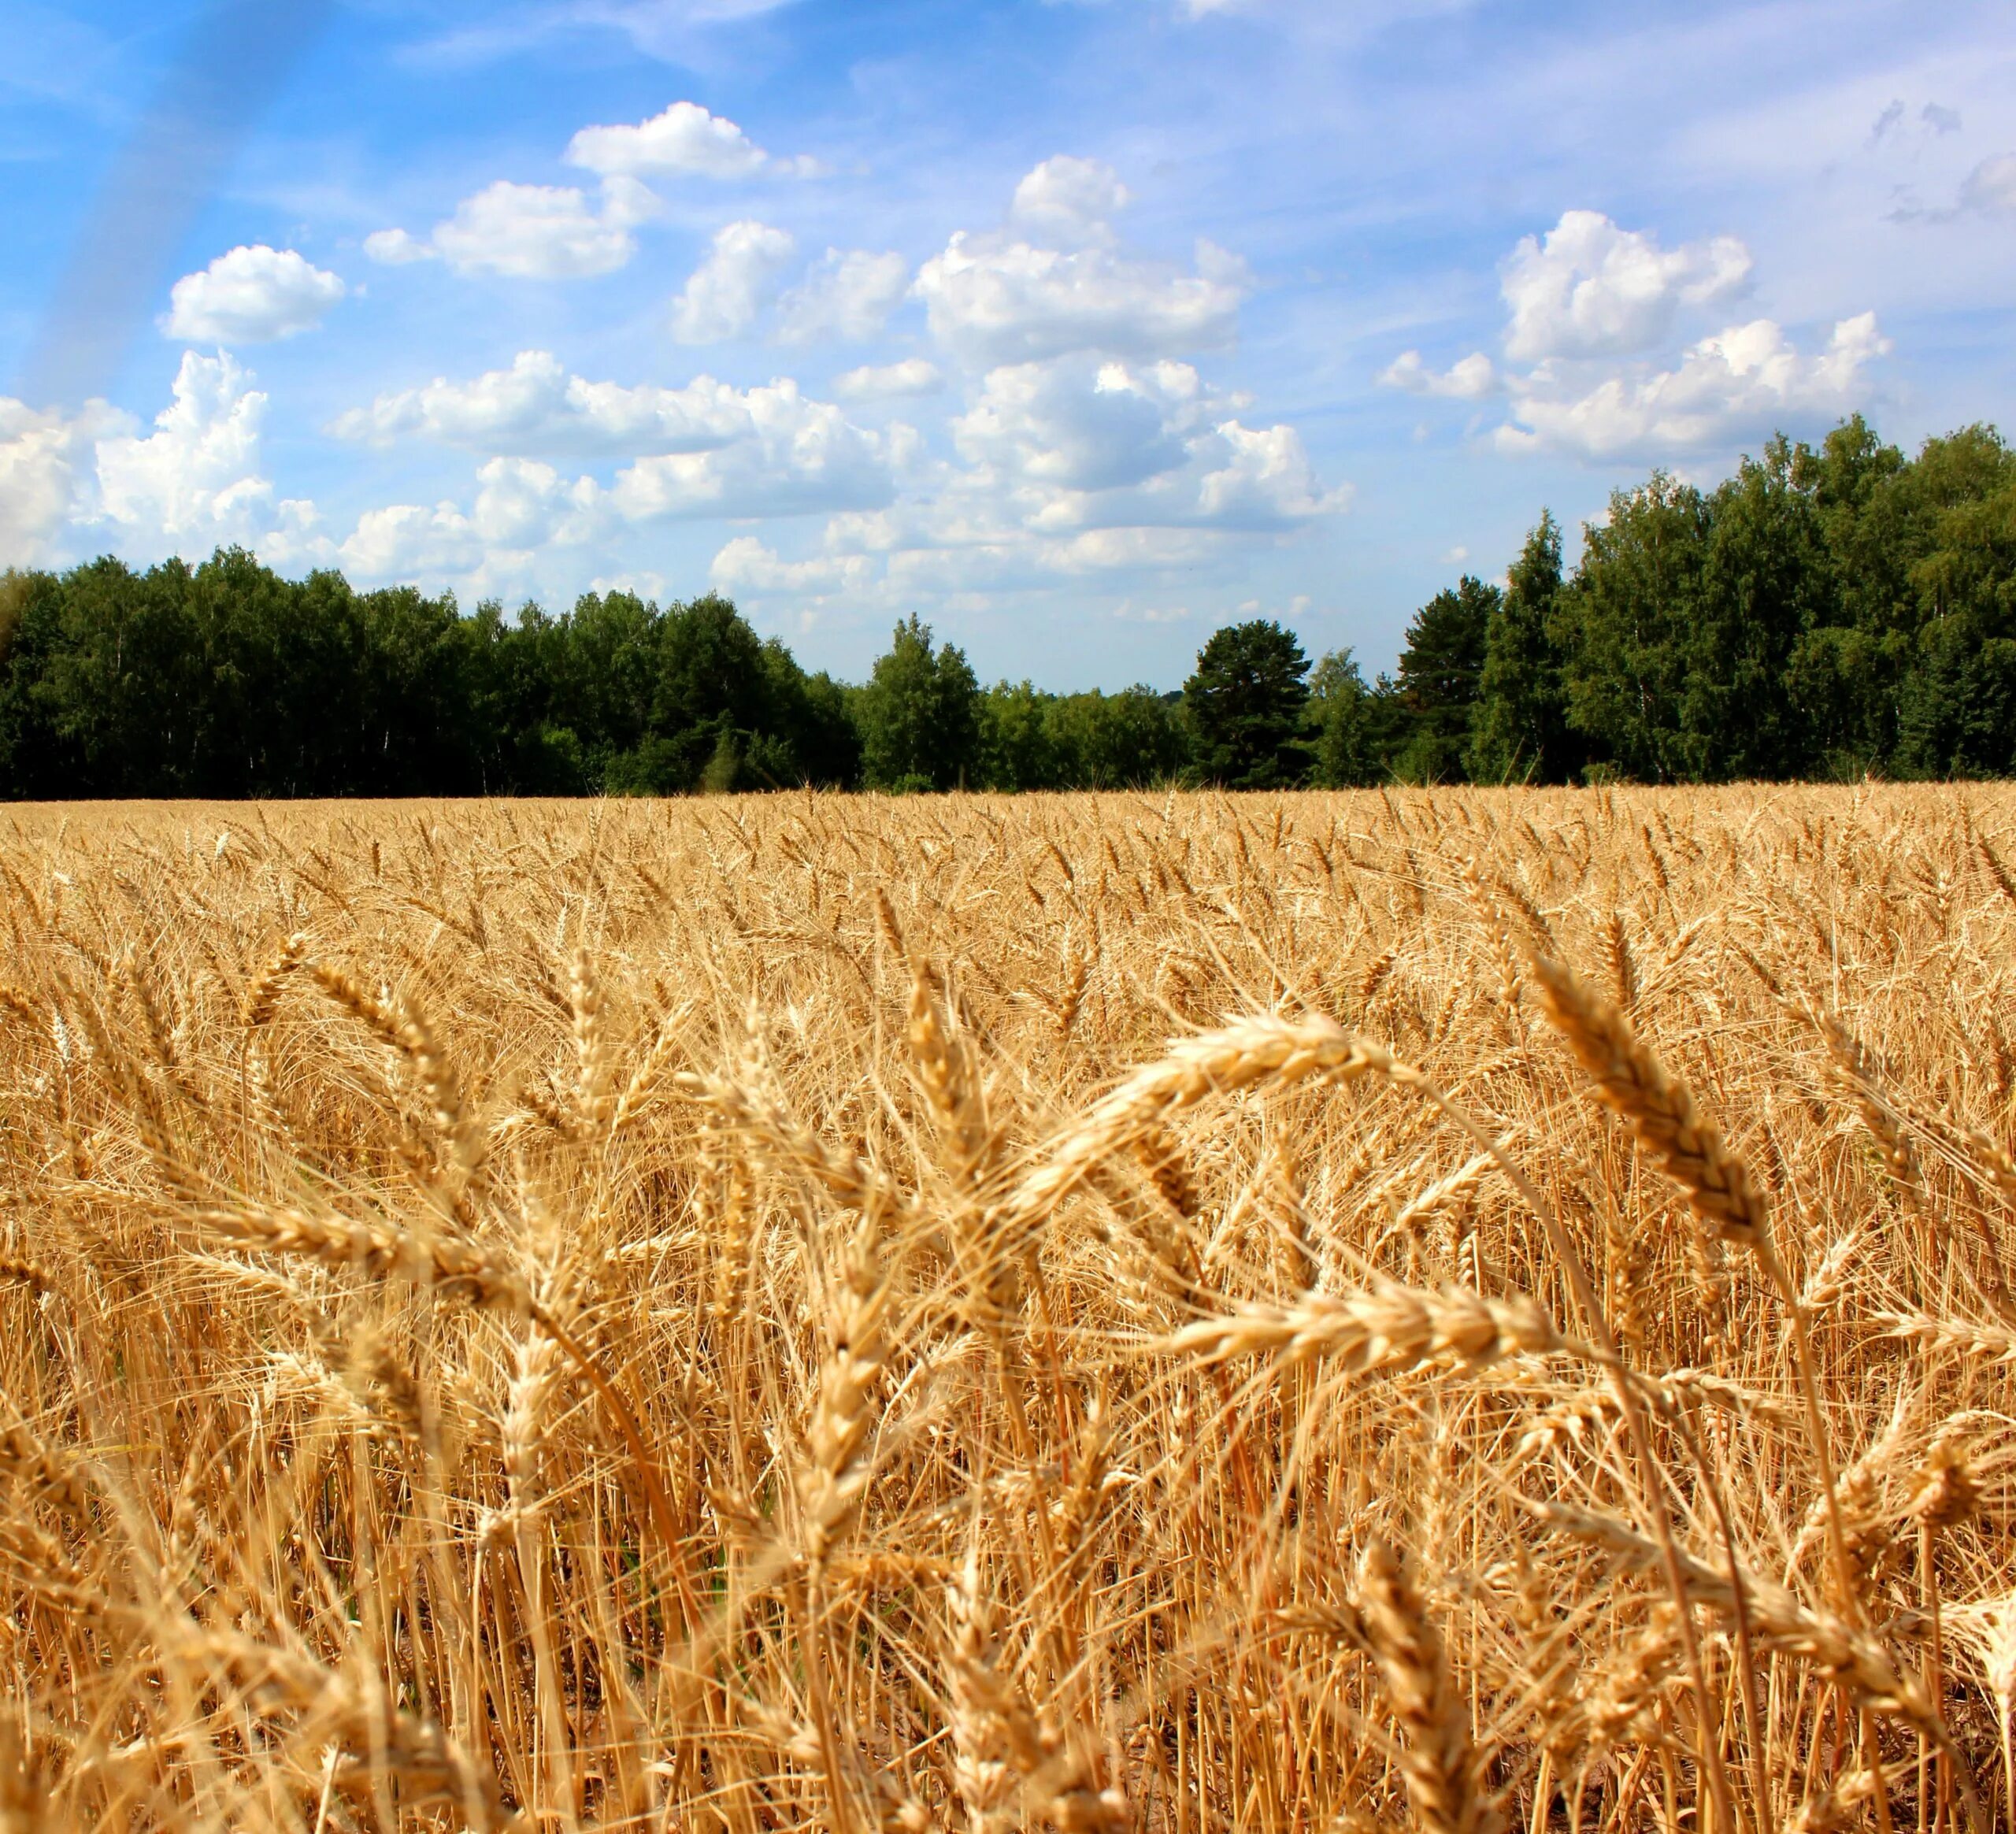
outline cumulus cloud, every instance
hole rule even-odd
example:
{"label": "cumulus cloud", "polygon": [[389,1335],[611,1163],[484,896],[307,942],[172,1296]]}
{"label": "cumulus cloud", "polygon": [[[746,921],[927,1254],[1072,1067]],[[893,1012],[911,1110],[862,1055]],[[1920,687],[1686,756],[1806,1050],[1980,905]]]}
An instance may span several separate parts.
{"label": "cumulus cloud", "polygon": [[953,426],[956,444],[969,461],[987,465],[1012,484],[1062,486],[1073,491],[1099,491],[1143,482],[1177,469],[1188,457],[1186,435],[1196,424],[1202,390],[1196,371],[1188,365],[1165,361],[1136,372],[1117,362],[1099,365],[1089,375],[1084,365],[1052,362],[999,367],[987,374],[979,399]]}
{"label": "cumulus cloud", "polygon": [[626,264],[635,251],[633,214],[627,201],[592,210],[580,189],[497,182],[461,203],[454,217],[435,229],[433,243],[450,265],[463,272],[487,272],[524,278],[581,277],[609,272]]}
{"label": "cumulus cloud", "polygon": [[335,435],[385,446],[415,437],[493,453],[624,456],[712,450],[754,432],[747,395],[705,375],[680,388],[591,381],[571,373],[548,351],[520,352],[510,366],[461,383],[439,377],[421,387],[382,394],[368,406],[343,413],[331,426]]}
{"label": "cumulus cloud", "polygon": [[932,336],[962,362],[976,368],[1036,361],[1078,351],[1136,358],[1178,356],[1229,343],[1236,332],[1238,309],[1251,286],[1243,262],[1205,239],[1198,240],[1191,274],[1169,263],[1132,256],[1119,248],[1107,219],[1126,202],[1126,191],[1110,168],[1061,155],[1036,167],[1017,186],[1007,230],[984,234],[961,232],[921,268],[911,291],[925,303]]}
{"label": "cumulus cloud", "polygon": [[324,564],[334,552],[317,533],[314,505],[302,500],[280,500],[261,470],[261,433],[268,399],[228,351],[213,356],[184,352],[167,407],[144,432],[132,417],[95,401],[75,417],[32,410],[16,401],[0,398],[0,565],[54,565],[73,557],[80,531],[95,546],[148,559],[235,543],[255,547],[276,564]]}
{"label": "cumulus cloud", "polygon": [[0,567],[43,565],[61,558],[61,535],[90,486],[97,439],[129,430],[128,418],[98,401],[75,417],[32,409],[20,400],[0,396]]}
{"label": "cumulus cloud", "polygon": [[636,253],[635,228],[661,213],[661,201],[643,181],[647,176],[702,176],[725,180],[762,173],[810,176],[821,169],[810,158],[778,158],[753,143],[736,124],[692,102],[680,102],[641,124],[586,127],[574,135],[565,155],[570,163],[598,175],[600,195],[594,201],[579,187],[525,184],[500,180],[463,201],[453,216],[421,237],[398,227],[378,231],[365,239],[365,253],[373,261],[395,265],[440,258],[458,272],[545,279],[593,276],[623,267]]}
{"label": "cumulus cloud", "polygon": [[879,529],[859,521],[829,527],[826,544],[831,552],[864,551],[879,557],[884,597],[899,607],[927,593],[959,597],[1048,587],[1070,580],[1160,574],[1193,577],[1197,570],[1225,561],[1233,540],[1221,531],[1166,526],[1104,528],[1054,535],[990,525],[982,517],[942,514],[913,517]]}
{"label": "cumulus cloud", "polygon": [[1476,351],[1456,361],[1447,371],[1438,372],[1429,368],[1418,350],[1405,350],[1376,378],[1379,384],[1418,395],[1464,399],[1480,398],[1496,392],[1500,385],[1496,369],[1488,355]]}
{"label": "cumulus cloud", "polygon": [[904,296],[910,280],[909,264],[900,254],[831,249],[799,283],[783,295],[777,310],[778,335],[785,343],[805,343],[826,339],[859,342],[876,336]]}
{"label": "cumulus cloud", "polygon": [[795,239],[786,232],[749,219],[728,224],[715,235],[710,253],[674,302],[672,320],[673,335],[682,343],[700,344],[724,341],[747,333],[753,326],[795,249]]}
{"label": "cumulus cloud", "polygon": [[810,157],[778,158],[754,143],[737,124],[691,102],[680,101],[655,117],[635,125],[590,126],[574,135],[565,154],[568,162],[604,175],[698,176],[724,180],[774,173],[799,176],[817,176],[822,168]]}
{"label": "cumulus cloud", "polygon": [[173,386],[172,398],[147,435],[119,434],[98,440],[96,449],[98,517],[120,524],[139,546],[154,548],[253,541],[272,518],[272,485],[261,475],[261,434],[268,397],[251,386],[253,379],[227,351],[211,358],[186,350]]}
{"label": "cumulus cloud", "polygon": [[1512,423],[1499,429],[1495,439],[1506,450],[1551,449],[1603,459],[1713,446],[1768,432],[1782,417],[1796,413],[1836,416],[1851,409],[1864,392],[1869,364],[1892,348],[1870,312],[1836,323],[1825,350],[1808,354],[1796,349],[1777,324],[1765,318],[1723,330],[1691,346],[1675,367],[1610,376],[1588,387],[1578,387],[1566,372],[1544,365],[1530,377],[1515,380]]}
{"label": "cumulus cloud", "polygon": [[1203,443],[1199,451],[1208,466],[1199,481],[1195,519],[1217,527],[1253,529],[1281,528],[1347,510],[1355,497],[1354,486],[1347,484],[1325,491],[1319,484],[1298,432],[1286,424],[1250,429],[1236,421],[1227,421],[1214,429],[1215,443]]}
{"label": "cumulus cloud", "polygon": [[991,371],[973,408],[954,424],[955,442],[980,483],[997,489],[1006,512],[1025,529],[1045,532],[1085,528],[1197,526],[1277,530],[1345,509],[1350,490],[1325,491],[1317,484],[1299,433],[1287,425],[1251,429],[1235,417],[1238,403],[1209,390],[1191,365],[1168,360],[1142,365],[1071,359]]}
{"label": "cumulus cloud", "polygon": [[802,561],[786,561],[754,535],[734,537],[716,554],[710,568],[710,584],[722,594],[758,595],[773,593],[821,595],[862,590],[872,579],[873,563],[862,555],[823,555]]}
{"label": "cumulus cloud", "polygon": [[547,475],[543,455],[624,456],[634,459],[606,488],[590,478],[570,484],[569,512],[606,513],[624,521],[828,511],[885,503],[892,494],[892,467],[907,460],[916,435],[899,425],[878,432],[854,425],[836,405],[808,398],[790,378],[742,391],[703,375],[680,389],[594,382],[570,374],[550,352],[522,352],[511,366],[460,383],[440,378],[420,388],[388,394],[339,418],[331,430],[341,436],[387,445],[417,436],[503,456],[517,481]]}
{"label": "cumulus cloud", "polygon": [[1040,163],[1018,183],[1010,210],[1011,220],[1033,232],[1070,241],[1106,240],[1111,237],[1110,219],[1128,203],[1131,196],[1112,168],[1099,161],[1059,154]]}
{"label": "cumulus cloud", "polygon": [[788,378],[747,391],[747,435],[711,450],[644,458],[619,472],[609,495],[613,508],[628,521],[641,522],[675,518],[758,517],[878,507],[893,496],[892,445],[904,436],[895,430],[882,435],[852,424],[836,406],[805,398],[795,382]]}
{"label": "cumulus cloud", "polygon": [[1721,235],[1665,251],[1651,235],[1621,228],[1600,212],[1569,209],[1543,239],[1529,236],[1518,243],[1504,270],[1501,291],[1510,312],[1504,349],[1508,358],[1523,361],[1636,354],[1655,347],[1670,333],[1680,307],[1726,299],[1742,287],[1751,272],[1751,254],[1736,238]]}
{"label": "cumulus cloud", "polygon": [[960,465],[930,472],[901,502],[876,513],[835,517],[828,528],[829,550],[885,556],[888,581],[947,591],[954,573],[1001,586],[1124,563],[1121,555],[1212,555],[1245,536],[1284,534],[1349,506],[1350,487],[1327,489],[1319,484],[1299,435],[1290,426],[1247,427],[1238,417],[1243,399],[1213,391],[1189,365],[1169,360],[1132,365],[1110,359],[1070,358],[999,367],[988,374],[967,410],[951,424]]}
{"label": "cumulus cloud", "polygon": [[539,549],[552,546],[579,546],[606,532],[610,519],[592,479],[568,479],[552,467],[534,461],[499,457],[479,469],[476,501],[467,512],[450,499],[431,506],[395,503],[365,511],[339,550],[344,566],[359,578],[369,580],[433,580],[460,575],[506,580],[523,572]]}
{"label": "cumulus cloud", "polygon": [[1840,320],[1822,350],[1803,350],[1769,317],[1729,325],[1676,350],[1670,337],[1682,309],[1707,306],[1744,287],[1751,263],[1741,243],[1725,235],[1664,250],[1652,235],[1624,229],[1594,211],[1568,211],[1544,239],[1523,239],[1503,269],[1503,293],[1508,310],[1503,350],[1518,366],[1499,367],[1479,351],[1439,372],[1409,350],[1379,375],[1380,383],[1421,395],[1473,399],[1503,391],[1511,398],[1506,418],[1492,436],[1506,452],[1549,449],[1593,459],[1651,458],[1722,446],[1768,434],[1788,420],[1841,415],[1866,398],[1870,366],[1891,348],[1871,313]]}
{"label": "cumulus cloud", "polygon": [[213,260],[206,269],[185,276],[175,283],[163,328],[169,336],[189,342],[231,345],[277,341],[315,328],[347,291],[339,276],[316,268],[296,251],[257,244],[236,247]]}
{"label": "cumulus cloud", "polygon": [[636,180],[616,174],[604,182],[601,198],[594,205],[579,187],[529,185],[499,180],[462,202],[452,217],[436,225],[428,239],[417,239],[402,228],[376,232],[365,239],[365,252],[373,261],[393,265],[440,258],[458,272],[538,279],[587,277],[623,267],[636,253],[635,227],[656,213],[656,199]]}
{"label": "cumulus cloud", "polygon": [[363,582],[424,580],[472,571],[483,559],[482,545],[469,517],[451,501],[443,501],[433,507],[403,504],[386,506],[365,511],[341,549],[348,570]]}
{"label": "cumulus cloud", "polygon": [[936,365],[923,358],[912,358],[886,365],[865,365],[842,373],[832,382],[833,392],[842,399],[857,400],[922,396],[941,391],[946,380]]}
{"label": "cumulus cloud", "polygon": [[1164,263],[1133,259],[1102,245],[1065,251],[1010,238],[976,237],[961,232],[921,269],[914,289],[925,304],[932,333],[946,348],[976,366],[1034,360],[1084,350],[1126,356],[1177,355],[1225,345],[1235,335],[1237,310],[1250,286],[1243,265],[1206,241],[1198,243],[1195,272],[1188,276]]}

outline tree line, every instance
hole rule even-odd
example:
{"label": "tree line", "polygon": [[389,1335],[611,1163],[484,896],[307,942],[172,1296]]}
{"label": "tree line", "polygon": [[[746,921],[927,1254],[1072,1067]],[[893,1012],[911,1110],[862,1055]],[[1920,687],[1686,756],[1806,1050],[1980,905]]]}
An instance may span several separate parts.
{"label": "tree line", "polygon": [[0,795],[10,797],[671,794],[808,785],[890,790],[1117,788],[1184,781],[1248,788],[1412,783],[1981,776],[2016,775],[2016,458],[1992,428],[1970,426],[1905,455],[1855,417],[1814,447],[1778,438],[1711,490],[1661,473],[1614,495],[1568,571],[1559,525],[1544,512],[1499,585],[1466,576],[1416,613],[1395,670],[1368,681],[1347,649],[1310,660],[1289,631],[1258,619],[1214,632],[1180,692],[1043,693],[1027,682],[982,687],[962,651],[910,617],[861,684],[808,671],[717,595],[662,608],[624,592],[587,595],[563,613],[486,602],[465,617],[451,595],[358,591],[335,572],[289,582],[239,550],[138,571],[108,557],[68,570],[0,575]]}

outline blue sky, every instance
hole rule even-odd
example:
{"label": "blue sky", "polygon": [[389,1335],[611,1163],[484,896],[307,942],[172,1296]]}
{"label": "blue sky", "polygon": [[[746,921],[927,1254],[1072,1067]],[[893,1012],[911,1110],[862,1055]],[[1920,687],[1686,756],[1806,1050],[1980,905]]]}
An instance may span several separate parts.
{"label": "blue sky", "polygon": [[1257,613],[1384,666],[1419,602],[1465,569],[1497,576],[1544,504],[1573,528],[1655,464],[1707,481],[1779,428],[1810,437],[1858,408],[1905,444],[1973,420],[2016,422],[2016,16],[2005,2],[1538,5],[1466,0],[328,0],[305,44],[260,43],[257,6],[0,4],[0,564],[59,564],[109,550],[141,562],[242,541],[276,565],[555,605],[617,584],[665,599],[721,589],[810,663],[857,676],[912,610],[965,647],[981,673],[1057,687],[1177,683],[1212,628]]}

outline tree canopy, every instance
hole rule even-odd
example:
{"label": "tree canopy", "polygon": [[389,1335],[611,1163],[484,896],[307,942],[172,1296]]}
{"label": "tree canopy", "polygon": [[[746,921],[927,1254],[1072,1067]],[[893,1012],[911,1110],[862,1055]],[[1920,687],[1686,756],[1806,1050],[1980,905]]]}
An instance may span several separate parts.
{"label": "tree canopy", "polygon": [[1394,669],[1369,680],[1348,647],[1310,660],[1295,632],[1266,619],[1232,623],[1210,634],[1181,691],[1051,692],[1026,680],[982,687],[962,648],[910,616],[860,685],[810,672],[717,595],[662,606],[624,591],[584,595],[565,611],[458,603],[408,586],[364,591],[332,571],[290,581],[237,549],[139,570],[108,557],[67,569],[0,573],[0,794],[10,797],[676,794],[825,785],[892,791],[1113,789],[1183,782],[1243,789],[1415,783],[1976,776],[2016,775],[2016,457],[1993,428],[1970,425],[1905,454],[1856,417],[1813,446],[1777,437],[1712,488],[1655,472],[1584,528],[1572,568],[1563,529],[1544,509],[1498,584],[1469,574],[1430,596],[1410,621]]}
{"label": "tree canopy", "polygon": [[1196,770],[1205,780],[1232,788],[1271,788],[1295,781],[1306,767],[1306,752],[1299,736],[1309,691],[1305,680],[1311,665],[1295,636],[1275,621],[1256,619],[1221,628],[1206,642],[1184,691]]}

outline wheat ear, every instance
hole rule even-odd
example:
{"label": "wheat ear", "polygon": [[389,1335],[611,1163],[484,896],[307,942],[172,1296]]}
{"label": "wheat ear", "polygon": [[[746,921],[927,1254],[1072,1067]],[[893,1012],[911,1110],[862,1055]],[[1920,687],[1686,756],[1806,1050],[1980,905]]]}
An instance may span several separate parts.
{"label": "wheat ear", "polygon": [[1357,1374],[1405,1369],[1439,1361],[1455,1362],[1475,1369],[1515,1354],[1577,1350],[1529,1298],[1487,1299],[1460,1290],[1435,1293],[1381,1280],[1369,1291],[1337,1295],[1308,1294],[1295,1306],[1284,1309],[1247,1307],[1228,1316],[1200,1321],[1174,1334],[1164,1347],[1172,1353],[1213,1362],[1240,1355],[1270,1354],[1286,1365],[1314,1360],[1338,1362]]}
{"label": "wheat ear", "polygon": [[1425,1834],[1495,1834],[1500,1819],[1480,1790],[1479,1757],[1472,1743],[1468,1706],[1450,1672],[1439,1632],[1401,1562],[1383,1541],[1375,1539],[1367,1545],[1360,1564],[1358,1613],[1362,1629],[1379,1669],[1389,1703],[1407,1736],[1400,1761],[1417,1819]]}
{"label": "wheat ear", "polygon": [[1758,1248],[1769,1241],[1766,1203],[1742,1161],[1727,1150],[1715,1126],[1699,1116],[1688,1088],[1669,1076],[1616,1008],[1595,994],[1565,965],[1537,954],[1531,960],[1546,1014],[1595,1084],[1599,1099],[1625,1121],[1639,1146],[1681,1187],[1695,1214],[1712,1235],[1747,1247]]}

